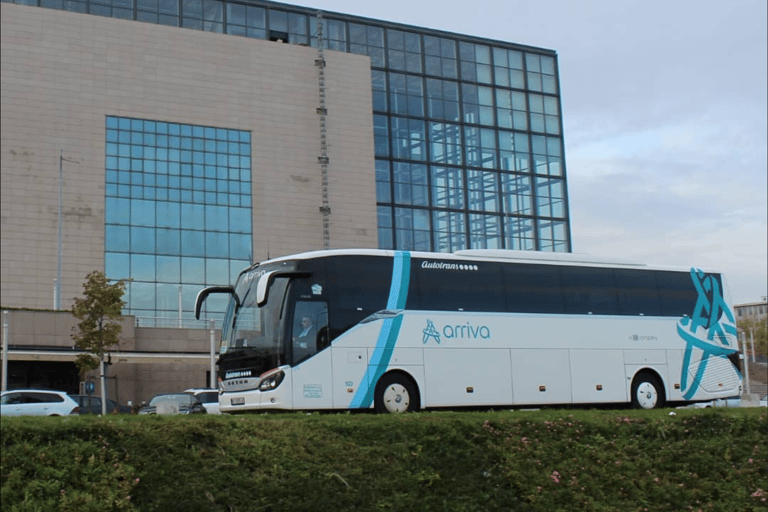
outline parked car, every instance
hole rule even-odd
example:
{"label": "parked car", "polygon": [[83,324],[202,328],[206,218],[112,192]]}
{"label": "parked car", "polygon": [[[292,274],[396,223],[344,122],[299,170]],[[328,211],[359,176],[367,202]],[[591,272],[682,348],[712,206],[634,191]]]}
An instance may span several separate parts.
{"label": "parked car", "polygon": [[65,392],[53,390],[33,389],[16,389],[2,392],[0,399],[0,416],[20,416],[25,415],[48,416],[57,416],[76,415],[80,412],[78,403]]}
{"label": "parked car", "polygon": [[[80,414],[102,414],[102,410],[101,397],[94,395],[90,395],[90,402],[89,399],[89,395],[70,395],[74,400],[78,402],[80,409]],[[107,399],[107,413],[120,413],[131,414],[131,407],[120,404],[111,399]]]}
{"label": "parked car", "polygon": [[212,414],[221,414],[219,407],[219,393],[217,389],[205,388],[192,388],[184,391],[185,393],[189,393],[195,396],[202,403],[205,408],[207,413]]}
{"label": "parked car", "polygon": [[206,410],[201,402],[193,395],[189,393],[173,393],[169,394],[162,394],[154,396],[147,405],[139,409],[138,414],[185,414],[206,413]]}
{"label": "parked car", "polygon": [[768,405],[768,395],[765,395],[760,399],[759,404],[759,405],[763,407],[767,407]]}

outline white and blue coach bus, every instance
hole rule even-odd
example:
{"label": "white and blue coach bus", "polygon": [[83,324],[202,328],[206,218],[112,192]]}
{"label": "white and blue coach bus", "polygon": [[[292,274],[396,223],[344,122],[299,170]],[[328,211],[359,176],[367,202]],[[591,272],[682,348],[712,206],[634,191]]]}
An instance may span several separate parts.
{"label": "white and blue coach bus", "polygon": [[628,403],[648,410],[669,402],[701,401],[740,395],[742,382],[735,321],[722,275],[697,269],[679,269],[603,260],[584,255],[497,250],[462,250],[453,254],[374,250],[333,250],[303,253],[255,264],[240,274],[235,286],[205,288],[197,296],[196,315],[210,293],[229,294],[217,367],[220,380],[220,410],[230,412],[282,409],[375,409],[381,412],[415,411],[423,408],[605,403]]}

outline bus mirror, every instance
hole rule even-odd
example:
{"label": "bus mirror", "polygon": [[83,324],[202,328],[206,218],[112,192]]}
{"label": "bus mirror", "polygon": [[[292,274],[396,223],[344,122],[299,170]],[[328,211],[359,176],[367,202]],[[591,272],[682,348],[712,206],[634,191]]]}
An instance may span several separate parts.
{"label": "bus mirror", "polygon": [[256,293],[257,303],[258,307],[263,307],[266,303],[268,299],[268,290],[274,278],[278,271],[271,271],[262,275],[259,279],[257,286]]}
{"label": "bus mirror", "polygon": [[258,307],[262,307],[268,302],[268,297],[269,289],[276,278],[281,277],[307,277],[311,274],[304,272],[289,271],[279,270],[275,270],[264,273],[259,279],[256,288],[256,298]]}
{"label": "bus mirror", "polygon": [[224,293],[234,296],[238,306],[239,306],[239,302],[233,286],[210,286],[198,292],[195,304],[195,318],[199,320],[202,304],[210,294],[217,293]]}

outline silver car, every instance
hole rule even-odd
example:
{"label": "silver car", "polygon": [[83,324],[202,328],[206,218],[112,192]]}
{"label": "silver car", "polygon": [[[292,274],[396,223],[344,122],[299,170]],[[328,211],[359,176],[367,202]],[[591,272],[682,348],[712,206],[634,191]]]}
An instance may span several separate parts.
{"label": "silver car", "polygon": [[24,415],[47,416],[58,416],[77,415],[80,411],[78,403],[65,392],[52,390],[30,389],[19,389],[2,392],[0,400],[0,416],[20,416]]}

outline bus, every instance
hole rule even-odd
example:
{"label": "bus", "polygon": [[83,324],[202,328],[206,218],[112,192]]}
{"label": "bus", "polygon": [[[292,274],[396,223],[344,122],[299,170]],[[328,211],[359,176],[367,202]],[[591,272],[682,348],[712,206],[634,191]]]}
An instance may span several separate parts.
{"label": "bus", "polygon": [[554,404],[629,403],[636,408],[651,409],[673,402],[705,401],[741,395],[742,379],[735,320],[722,274],[695,268],[684,269],[602,259],[580,254],[481,249],[442,253],[348,249],[307,252],[257,263],[242,272],[233,286],[208,287],[200,291],[195,304],[197,318],[207,296],[218,293],[229,295],[217,363],[220,411],[229,412],[272,410],[374,409],[380,412],[404,412],[432,408],[540,406]]}

